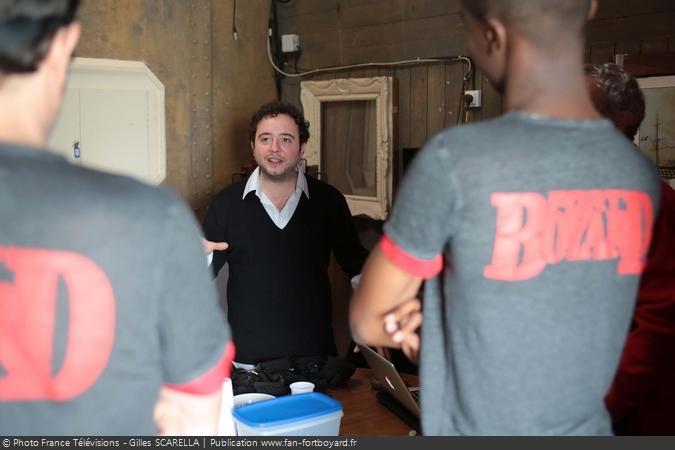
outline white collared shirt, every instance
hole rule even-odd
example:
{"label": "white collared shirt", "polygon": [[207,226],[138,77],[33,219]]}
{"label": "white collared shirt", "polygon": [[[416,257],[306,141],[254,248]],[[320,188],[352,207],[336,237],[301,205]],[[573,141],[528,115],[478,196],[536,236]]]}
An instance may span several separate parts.
{"label": "white collared shirt", "polygon": [[309,195],[306,177],[301,169],[298,169],[298,174],[295,189],[280,212],[270,199],[266,196],[261,187],[260,172],[259,166],[253,172],[248,179],[242,197],[243,200],[252,190],[258,196],[269,217],[279,229],[284,229],[289,222],[297,208],[303,192],[309,200]]}
{"label": "white collared shirt", "polygon": [[[242,197],[243,200],[251,191],[255,191],[268,215],[275,225],[280,229],[284,229],[289,222],[297,208],[301,198],[303,191],[309,200],[309,195],[306,177],[302,168],[298,165],[298,175],[296,183],[296,188],[289,198],[281,211],[279,211],[270,199],[263,192],[260,183],[259,167],[257,167],[249,177],[246,184]],[[207,254],[207,263],[210,267],[213,259],[213,253]]]}

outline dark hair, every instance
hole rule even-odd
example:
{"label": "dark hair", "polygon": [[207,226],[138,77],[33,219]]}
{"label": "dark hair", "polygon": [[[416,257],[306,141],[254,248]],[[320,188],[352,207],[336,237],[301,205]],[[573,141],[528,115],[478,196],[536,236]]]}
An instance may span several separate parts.
{"label": "dark hair", "polygon": [[0,74],[34,72],[46,54],[54,34],[59,28],[72,22],[75,18],[75,14],[81,0],[1,0],[0,5]]}
{"label": "dark hair", "polygon": [[612,121],[619,130],[632,140],[645,116],[645,99],[636,79],[623,70],[620,66],[610,63],[602,64],[588,65],[584,67],[586,75],[593,80],[593,85],[597,90],[591,92],[591,98],[598,112]]}
{"label": "dark hair", "polygon": [[539,43],[555,43],[561,32],[581,35],[588,16],[591,0],[462,0],[463,8],[478,20],[483,22],[492,19],[498,19],[508,26],[515,28],[525,36]]}
{"label": "dark hair", "polygon": [[264,104],[255,112],[251,118],[249,129],[249,138],[251,142],[255,141],[256,134],[258,125],[261,120],[267,117],[275,117],[281,114],[290,116],[294,121],[298,127],[300,144],[306,143],[309,138],[309,122],[306,121],[301,111],[291,104],[276,101]]}

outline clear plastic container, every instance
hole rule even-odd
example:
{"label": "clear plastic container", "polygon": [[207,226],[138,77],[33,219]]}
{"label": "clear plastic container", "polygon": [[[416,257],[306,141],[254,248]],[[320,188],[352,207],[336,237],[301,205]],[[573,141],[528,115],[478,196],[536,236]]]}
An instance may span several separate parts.
{"label": "clear plastic container", "polygon": [[238,436],[338,436],[342,413],[341,403],[321,393],[308,393],[281,397],[236,408],[233,412]]}

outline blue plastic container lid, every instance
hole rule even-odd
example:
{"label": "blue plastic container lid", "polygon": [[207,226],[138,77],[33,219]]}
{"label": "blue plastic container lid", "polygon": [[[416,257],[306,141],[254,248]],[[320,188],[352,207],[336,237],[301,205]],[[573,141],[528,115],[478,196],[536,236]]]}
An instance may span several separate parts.
{"label": "blue plastic container lid", "polygon": [[333,398],[320,393],[314,392],[310,393],[285,396],[236,408],[233,411],[233,416],[242,423],[250,427],[275,427],[294,422],[300,422],[341,411],[341,404]]}

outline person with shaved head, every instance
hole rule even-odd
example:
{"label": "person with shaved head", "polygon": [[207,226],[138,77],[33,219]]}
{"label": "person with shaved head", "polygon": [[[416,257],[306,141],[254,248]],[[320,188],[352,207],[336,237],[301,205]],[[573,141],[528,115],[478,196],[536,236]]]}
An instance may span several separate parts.
{"label": "person with shaved head", "polygon": [[204,260],[198,229],[189,209],[171,192],[128,179],[69,164],[64,157],[45,149],[62,102],[69,64],[80,35],[80,25],[75,16],[80,0],[0,0],[0,435],[189,435],[216,434],[223,379],[229,372],[234,350]]}
{"label": "person with shaved head", "polygon": [[[505,114],[493,120],[445,130],[430,140],[416,158],[404,179],[382,240],[370,256],[351,305],[350,318],[355,340],[364,344],[397,347],[414,356],[420,346],[417,330],[421,321],[421,390],[422,426],[424,435],[611,435],[611,421],[603,400],[616,370],[633,309],[638,282],[645,263],[658,197],[658,185],[653,165],[596,111],[589,97],[583,71],[584,25],[597,6],[592,0],[462,0],[469,49],[478,66],[503,95]],[[415,297],[422,280],[426,280],[422,312]]]}

